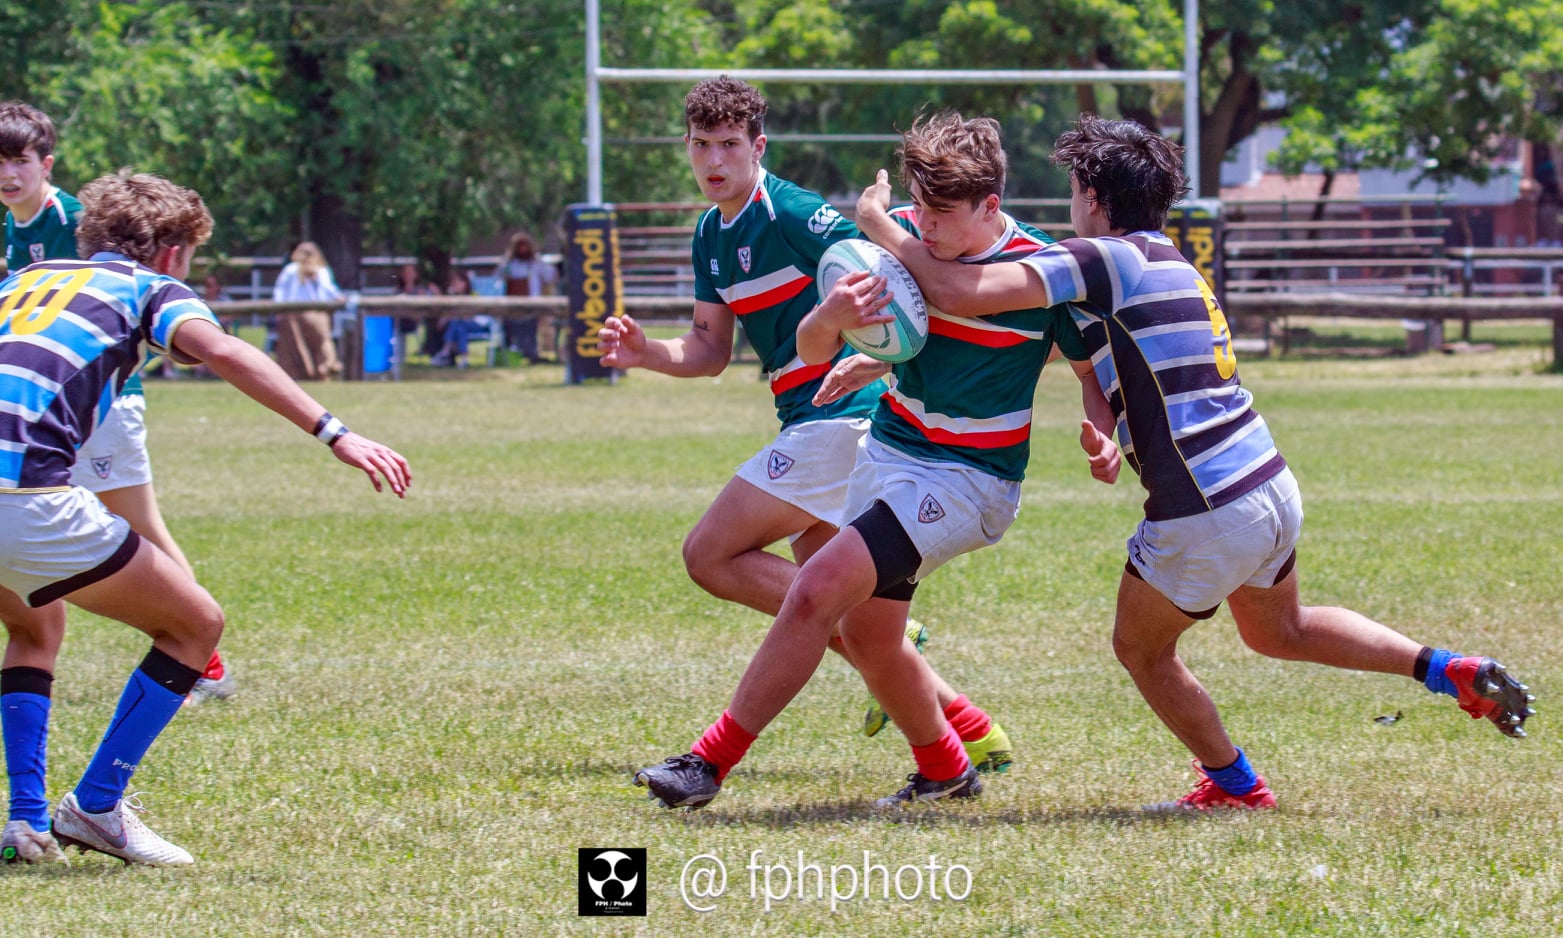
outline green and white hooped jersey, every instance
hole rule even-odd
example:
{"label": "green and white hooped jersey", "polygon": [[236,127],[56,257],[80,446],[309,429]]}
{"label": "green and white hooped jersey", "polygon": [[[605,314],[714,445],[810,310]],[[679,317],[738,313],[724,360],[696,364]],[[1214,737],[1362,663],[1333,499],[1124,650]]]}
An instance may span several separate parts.
{"label": "green and white hooped jersey", "polygon": [[[1036,384],[1054,344],[1072,361],[1090,357],[1066,307],[1061,306],[1012,311],[981,317],[956,317],[929,307],[929,336],[925,347],[913,359],[893,366],[896,381],[883,397],[873,419],[871,434],[882,442],[919,459],[963,463],[1005,480],[1022,481],[1029,458],[1029,441]],[[1044,232],[1005,215],[1006,231],[988,250],[960,260],[965,263],[981,264],[1018,260],[1054,243]],[[912,206],[894,209],[890,214],[903,228],[920,237]]]}
{"label": "green and white hooped jersey", "polygon": [[72,259],[77,257],[76,228],[83,208],[75,197],[51,185],[38,212],[32,219],[20,223],[9,211],[6,217],[6,263],[10,273],[16,273],[26,266],[47,259]]}
{"label": "green and white hooped jersey", "polygon": [[[813,420],[869,416],[886,385],[881,380],[826,406],[817,408],[811,400],[833,363],[806,365],[797,357],[796,334],[800,322],[817,303],[815,279],[821,255],[834,242],[858,236],[858,229],[820,196],[762,170],[745,208],[729,223],[714,206],[700,219],[691,248],[697,300],[723,304],[732,310],[750,345],[755,349],[768,376],[782,426]],[[835,360],[852,355],[848,347]]]}

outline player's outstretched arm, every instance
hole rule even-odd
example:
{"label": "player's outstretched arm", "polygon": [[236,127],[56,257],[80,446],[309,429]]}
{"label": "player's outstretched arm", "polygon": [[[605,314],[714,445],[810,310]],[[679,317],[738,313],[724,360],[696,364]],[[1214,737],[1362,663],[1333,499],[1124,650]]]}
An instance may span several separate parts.
{"label": "player's outstretched arm", "polygon": [[609,367],[623,369],[638,367],[677,377],[716,376],[724,370],[732,358],[735,316],[726,305],[696,300],[691,330],[678,338],[660,340],[647,337],[642,327],[631,316],[609,317],[598,332],[603,364]]}
{"label": "player's outstretched arm", "polygon": [[364,471],[377,491],[383,491],[382,479],[398,497],[404,497],[412,478],[406,459],[389,447],[347,430],[264,353],[240,338],[227,334],[214,324],[202,318],[181,324],[173,337],[173,345],[185,357],[205,363],[214,372],[245,394],[311,434],[333,436],[329,444],[334,455],[342,462]]}

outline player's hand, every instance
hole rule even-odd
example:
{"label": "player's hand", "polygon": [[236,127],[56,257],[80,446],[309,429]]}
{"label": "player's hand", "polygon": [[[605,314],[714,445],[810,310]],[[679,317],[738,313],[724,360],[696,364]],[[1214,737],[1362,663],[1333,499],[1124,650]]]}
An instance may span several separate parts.
{"label": "player's hand", "polygon": [[824,378],[812,401],[815,406],[824,406],[865,387],[889,372],[892,366],[862,354],[855,354],[839,361]]}
{"label": "player's hand", "polygon": [[863,271],[854,271],[842,275],[820,303],[814,314],[819,321],[838,331],[891,321],[895,317],[883,311],[893,298],[886,289],[888,282],[886,278]]}
{"label": "player's hand", "polygon": [[398,497],[404,498],[411,481],[410,468],[405,458],[390,448],[353,432],[349,432],[338,440],[331,448],[333,455],[345,464],[361,469],[368,475],[377,492],[383,491],[381,476]]}
{"label": "player's hand", "polygon": [[598,332],[599,346],[603,353],[601,360],[604,365],[611,368],[626,369],[639,366],[644,362],[647,340],[644,331],[630,315],[619,317],[608,317]]}
{"label": "player's hand", "polygon": [[892,192],[887,170],[879,169],[876,174],[876,179],[875,183],[863,191],[857,203],[857,213],[860,218],[866,213],[887,213],[891,203],[891,196]]}
{"label": "player's hand", "polygon": [[1080,444],[1088,457],[1093,478],[1107,484],[1115,483],[1121,467],[1121,455],[1118,447],[1111,437],[1102,434],[1090,420],[1081,420]]}

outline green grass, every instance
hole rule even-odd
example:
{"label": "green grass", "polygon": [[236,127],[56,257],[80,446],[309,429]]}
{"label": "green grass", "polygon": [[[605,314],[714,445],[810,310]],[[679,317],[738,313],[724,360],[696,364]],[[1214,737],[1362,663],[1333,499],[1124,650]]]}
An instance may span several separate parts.
{"label": "green grass", "polygon": [[[11,935],[649,935],[1540,936],[1563,920],[1563,758],[1550,720],[1563,678],[1557,647],[1563,515],[1563,376],[1537,374],[1534,346],[1481,355],[1379,361],[1249,361],[1243,373],[1303,485],[1309,518],[1300,556],[1305,601],[1352,606],[1427,642],[1502,657],[1540,694],[1531,739],[1514,743],[1407,680],[1262,659],[1241,646],[1225,613],[1191,631],[1182,649],[1282,802],[1275,812],[1187,821],[1147,819],[1135,807],[1181,794],[1191,781],[1187,755],[1142,703],[1108,646],[1114,591],[1141,495],[1129,477],[1112,489],[1091,482],[1075,441],[1079,395],[1066,369],[1044,376],[1022,515],[1000,546],[955,560],[924,584],[914,610],[932,628],[931,660],[1010,730],[1021,762],[974,803],[884,817],[869,806],[912,768],[900,736],[860,737],[861,681],[832,656],[706,810],[687,815],[654,809],[628,782],[632,770],[682,750],[722,709],[769,621],[706,596],[684,576],[678,544],[734,468],[773,434],[769,396],[748,365],[715,380],[676,381],[639,373],[619,385],[562,386],[559,367],[442,372],[429,381],[316,386],[317,395],[355,428],[398,447],[414,462],[414,492],[404,503],[380,494],[304,435],[215,381],[152,382],[149,420],[160,495],[172,529],[229,617],[223,646],[242,684],[239,698],[180,715],[136,774],[154,827],[197,855],[192,870],[129,869],[94,854],[61,868],[0,867],[0,902]],[[56,684],[50,792],[57,799],[77,778],[146,639],[75,611]],[[967,899],[829,898],[764,900],[744,869],[754,850],[761,865],[888,866],[962,865],[972,876]],[[644,920],[576,917],[578,847],[646,847],[651,906]],[[729,892],[702,915],[680,901],[680,870],[702,853],[727,863]]]}

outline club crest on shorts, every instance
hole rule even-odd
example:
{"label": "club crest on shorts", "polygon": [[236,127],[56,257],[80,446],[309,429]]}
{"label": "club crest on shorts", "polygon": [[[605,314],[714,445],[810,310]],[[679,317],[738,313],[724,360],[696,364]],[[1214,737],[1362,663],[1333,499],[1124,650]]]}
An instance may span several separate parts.
{"label": "club crest on shorts", "polygon": [[772,450],[768,455],[767,472],[770,479],[775,480],[786,474],[795,464],[795,460],[780,451]]}
{"label": "club crest on shorts", "polygon": [[940,503],[931,495],[926,495],[920,504],[918,511],[918,521],[925,524],[937,522],[945,517],[945,511]]}
{"label": "club crest on shorts", "polygon": [[112,469],[112,456],[99,458],[94,456],[91,460],[92,469],[99,478],[106,480],[110,477]]}
{"label": "club crest on shorts", "polygon": [[714,257],[710,261],[710,272],[712,276],[720,276],[720,270],[718,262]]}
{"label": "club crest on shorts", "polygon": [[745,273],[751,272],[752,256],[751,248],[747,246],[742,246],[737,249],[737,255],[740,266]]}

